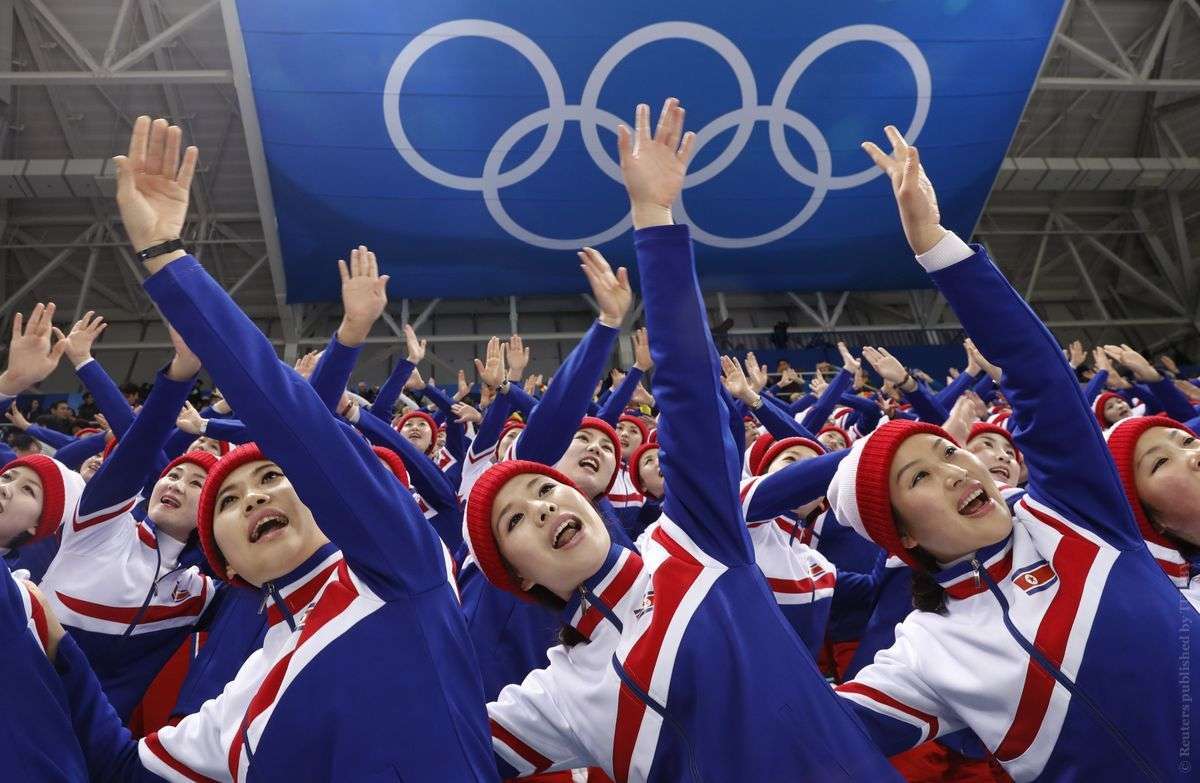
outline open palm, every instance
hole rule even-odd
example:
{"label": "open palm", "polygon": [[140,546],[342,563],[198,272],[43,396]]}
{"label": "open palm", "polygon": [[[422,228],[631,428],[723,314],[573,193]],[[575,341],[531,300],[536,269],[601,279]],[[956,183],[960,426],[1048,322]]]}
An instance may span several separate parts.
{"label": "open palm", "polygon": [[149,117],[143,116],[136,120],[131,136],[128,155],[114,158],[118,171],[118,188],[117,199],[123,222],[134,246],[139,250],[180,237],[188,209],[190,184],[194,175],[198,154],[196,147],[187,148],[180,163],[182,132],[177,126],[169,126],[163,118],[151,122]]}

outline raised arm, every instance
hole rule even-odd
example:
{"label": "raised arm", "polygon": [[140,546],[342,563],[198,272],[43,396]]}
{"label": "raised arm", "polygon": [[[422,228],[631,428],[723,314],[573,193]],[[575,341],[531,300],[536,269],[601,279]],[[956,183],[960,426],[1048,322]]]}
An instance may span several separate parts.
{"label": "raised arm", "polygon": [[1105,346],[1104,350],[1111,357],[1133,372],[1137,380],[1148,387],[1149,392],[1157,401],[1165,414],[1176,421],[1185,422],[1196,415],[1189,401],[1175,386],[1173,380],[1158,371],[1139,353],[1127,345]]}
{"label": "raised arm", "polygon": [[[382,465],[372,450],[349,426],[336,420],[308,383],[280,363],[270,342],[194,258],[177,251],[147,261],[151,276],[143,283],[147,292],[203,362],[239,416],[252,429],[263,452],[280,465],[325,532],[337,544],[356,573],[385,599],[432,589],[446,582],[441,544],[412,499]],[[179,236],[187,208],[187,196],[198,152],[190,147],[177,168],[181,130],[141,116],[135,124],[129,157],[118,157],[118,202],[128,235],[138,251]],[[380,276],[372,253],[353,251],[350,270],[340,263],[341,272],[354,277],[364,314],[377,318],[386,304],[386,276]],[[350,347],[364,341],[371,324],[363,321],[337,338]],[[396,515],[403,516],[407,524],[396,524]]]}
{"label": "raised arm", "polygon": [[518,458],[552,465],[559,460],[568,447],[588,409],[594,391],[601,378],[616,341],[620,325],[632,302],[632,293],[627,272],[622,267],[615,275],[607,262],[597,251],[589,248],[579,254],[582,267],[602,313],[560,367],[550,387],[530,415],[525,429],[516,441],[516,454]]}
{"label": "raised arm", "polygon": [[[56,307],[53,302],[46,306],[40,303],[35,306],[27,321],[19,311],[13,318],[12,335],[9,346],[7,367],[0,376],[0,412],[5,412],[10,408],[18,395],[48,377],[57,366],[68,344],[60,331],[51,324]],[[57,338],[52,347],[51,342],[52,334]]]}
{"label": "raised arm", "polygon": [[134,413],[117,385],[91,353],[92,346],[107,326],[102,318],[89,311],[75,324],[65,340],[66,356],[74,368],[78,378],[93,395],[98,407],[107,420],[117,438],[121,438],[131,425]]}
{"label": "raised arm", "polygon": [[721,356],[720,361],[724,387],[732,397],[742,403],[746,408],[774,438],[779,439],[795,436],[813,438],[811,432],[804,427],[782,409],[766,394],[760,394],[755,391],[747,378],[740,362],[736,358]]}
{"label": "raised arm", "polygon": [[809,431],[818,431],[826,422],[839,402],[842,395],[848,391],[853,383],[855,373],[861,368],[861,360],[855,358],[848,349],[844,342],[838,342],[838,348],[843,360],[843,368],[821,393],[817,401],[808,411],[802,419],[802,423]]}
{"label": "raised arm", "polygon": [[427,341],[418,340],[412,327],[406,324],[404,328],[408,353],[405,359],[399,362],[380,389],[368,410],[373,415],[390,425],[395,404],[404,390],[415,368],[425,358]]}
{"label": "raised arm", "polygon": [[767,520],[823,497],[842,459],[850,452],[847,448],[836,452],[797,462],[768,475],[748,479],[744,482],[742,503],[745,519],[748,523]]}
{"label": "raised arm", "polygon": [[732,566],[754,563],[754,554],[742,517],[739,499],[741,450],[729,431],[727,409],[722,399],[719,366],[694,265],[691,241],[687,227],[673,225],[669,208],[681,191],[694,134],[681,138],[684,112],[675,99],[667,100],[655,136],[651,137],[649,106],[638,105],[635,133],[621,125],[618,140],[622,170],[631,203],[646,322],[656,369],[654,389],[660,412],[661,467],[667,489],[663,512],[710,556]]}
{"label": "raised arm", "polygon": [[635,357],[635,362],[618,386],[603,403],[596,416],[615,427],[620,416],[627,406],[648,370],[653,366],[646,330],[642,328],[634,332],[631,336]]}
{"label": "raised arm", "polygon": [[58,448],[54,457],[72,470],[78,470],[84,461],[90,457],[100,453],[105,448],[107,436],[105,432],[101,432],[74,439],[70,443]]}
{"label": "raised arm", "polygon": [[1013,408],[1014,438],[1028,465],[1030,493],[1080,523],[1084,523],[1122,547],[1141,546],[1140,538],[1106,446],[1088,403],[1084,400],[1073,371],[1063,357],[1056,339],[998,270],[981,247],[971,248],[939,225],[940,216],[933,188],[921,167],[917,150],[908,145],[893,126],[887,129],[895,150],[894,156],[886,155],[873,145],[868,145],[872,157],[891,177],[906,234],[919,262],[928,272],[983,355],[1003,369],[1003,388]]}

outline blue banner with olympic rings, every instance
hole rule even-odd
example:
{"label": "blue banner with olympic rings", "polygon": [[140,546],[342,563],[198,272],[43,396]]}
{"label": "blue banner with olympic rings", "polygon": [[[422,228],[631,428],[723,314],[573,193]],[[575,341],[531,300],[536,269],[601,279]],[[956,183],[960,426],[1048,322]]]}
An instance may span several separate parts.
{"label": "blue banner with olympic rings", "polygon": [[239,0],[239,9],[284,253],[288,299],[294,303],[338,298],[338,278],[332,263],[360,242],[377,251],[396,297],[474,297],[582,292],[587,287],[573,250],[590,244],[635,273],[628,206],[616,161],[615,127],[631,123],[636,102],[649,102],[655,114],[668,95],[680,98],[698,147],[674,218],[691,225],[704,288],[727,291],[897,289],[928,286],[905,244],[888,183],[858,146],[868,138],[884,146],[883,125],[893,123],[916,145],[939,194],[944,224],[966,237],[972,231],[1027,100],[1062,8],[1060,0],[800,0],[581,3],[570,0],[383,2],[376,0]]}

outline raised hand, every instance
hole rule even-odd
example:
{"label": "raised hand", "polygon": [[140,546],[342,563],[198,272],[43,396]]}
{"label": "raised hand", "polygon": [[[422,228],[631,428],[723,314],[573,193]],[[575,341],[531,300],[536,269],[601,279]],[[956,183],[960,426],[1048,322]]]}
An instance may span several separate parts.
{"label": "raised hand", "polygon": [[319,359],[321,352],[315,351],[311,351],[298,358],[294,365],[294,370],[304,379],[309,379],[314,371]]}
{"label": "raised hand", "polygon": [[498,337],[492,337],[489,341],[486,348],[485,361],[475,360],[476,369],[481,382],[486,386],[496,388],[502,384],[505,378],[505,371],[502,346]]}
{"label": "raised hand", "polygon": [[964,340],[964,347],[977,365],[991,377],[994,381],[998,382],[1001,380],[1002,372],[1000,368],[988,361],[978,349],[970,338]]}
{"label": "raised hand", "polygon": [[732,396],[753,407],[758,404],[759,396],[743,369],[741,363],[734,358],[722,356],[720,361],[723,375],[722,380],[726,388]]}
{"label": "raised hand", "polygon": [[811,393],[818,396],[824,392],[828,385],[823,373],[820,369],[815,369],[813,377],[809,384],[809,389]]}
{"label": "raised hand", "polygon": [[351,251],[349,267],[344,260],[338,260],[343,308],[343,318],[336,337],[343,345],[354,347],[363,343],[375,322],[386,308],[387,298],[386,286],[390,276],[379,274],[376,256],[365,245]]}
{"label": "raised hand", "polygon": [[457,378],[457,389],[453,399],[457,402],[461,401],[470,394],[470,386],[466,379],[465,371],[458,369]]}
{"label": "raised hand", "polygon": [[533,375],[526,379],[523,389],[528,394],[532,396],[537,392],[542,382],[543,377],[540,373],[536,375]]}
{"label": "raised hand", "polygon": [[769,385],[768,369],[766,365],[759,363],[753,351],[747,353],[745,366],[746,368],[746,373],[752,388],[756,393],[760,392]]}
{"label": "raised hand", "polygon": [[[54,303],[47,305],[38,303],[26,321],[20,312],[14,316],[12,337],[10,342],[7,368],[0,376],[0,393],[15,396],[48,377],[57,366],[67,347],[66,341],[61,331],[51,324],[56,307]],[[51,334],[57,339],[51,347]]]}
{"label": "raised hand", "polygon": [[419,371],[415,367],[405,385],[405,389],[408,391],[418,391],[425,388],[426,383]]}
{"label": "raised hand", "polygon": [[1113,368],[1108,356],[1103,347],[1098,346],[1092,349],[1093,365],[1096,371],[1107,371],[1111,375],[1113,372]]}
{"label": "raised hand", "polygon": [[101,413],[95,413],[94,419],[99,425],[101,429],[105,431],[110,436],[112,436],[112,428],[105,416]]}
{"label": "raised hand", "polygon": [[908,385],[911,380],[915,388],[915,383],[904,365],[885,349],[866,346],[862,350],[863,359],[886,381],[896,386]]}
{"label": "raised hand", "polygon": [[28,429],[30,423],[17,407],[16,405],[11,405],[5,414],[6,418],[18,429],[24,431]]}
{"label": "raised hand", "polygon": [[843,341],[838,341],[837,347],[842,359],[843,365],[843,369],[851,373],[857,372],[861,366],[861,361],[855,358]]}
{"label": "raised hand", "polygon": [[1070,343],[1067,353],[1067,357],[1070,364],[1073,369],[1078,369],[1086,359],[1086,353],[1081,342],[1078,339]]}
{"label": "raised hand", "polygon": [[944,425],[944,429],[952,435],[958,443],[965,444],[974,423],[982,419],[986,412],[986,408],[980,398],[973,391],[967,391],[956,400]]}
{"label": "raised hand", "polygon": [[640,382],[635,388],[630,401],[636,406],[645,406],[653,408],[655,402],[654,398],[644,387]]}
{"label": "raised hand", "polygon": [[601,311],[599,318],[600,322],[612,328],[619,328],[632,303],[633,296],[626,267],[620,267],[614,275],[609,264],[599,252],[592,248],[585,248],[578,253],[581,263],[581,268],[587,278],[594,297]]}
{"label": "raised hand", "polygon": [[654,365],[651,355],[647,332],[646,328],[640,328],[632,333],[631,338],[635,359],[634,366],[644,373],[649,371]]}
{"label": "raised hand", "polygon": [[1117,361],[1134,373],[1135,377],[1141,382],[1156,382],[1162,380],[1162,375],[1138,352],[1127,345],[1123,344],[1118,346],[1112,345],[1103,346],[1105,353],[1111,358]]}
{"label": "raised hand", "polygon": [[406,324],[404,327],[404,332],[407,351],[407,361],[414,365],[418,365],[425,359],[427,351],[427,340],[417,338],[415,331],[411,325]]}
{"label": "raised hand", "polygon": [[198,436],[203,433],[205,420],[189,401],[184,406],[177,418],[176,423],[176,427],[180,430],[187,433]]}
{"label": "raised hand", "polygon": [[103,318],[92,311],[88,311],[72,328],[66,338],[65,354],[74,367],[78,367],[92,358],[91,349],[94,343],[107,326]]}
{"label": "raised hand", "polygon": [[689,132],[683,135],[684,111],[676,98],[668,98],[664,104],[657,127],[652,138],[650,130],[650,107],[646,104],[638,104],[635,113],[635,128],[633,132],[623,124],[618,126],[618,148],[621,169],[631,204],[632,221],[635,229],[672,224],[671,207],[681,192],[694,141],[695,133]]}
{"label": "raised hand", "polygon": [[520,382],[530,360],[530,349],[524,343],[520,336],[513,334],[504,349],[503,358],[508,367],[507,380],[511,382]]}
{"label": "raised hand", "polygon": [[[182,131],[178,126],[169,126],[165,119],[152,120],[147,116],[140,116],[135,122],[132,130],[128,154],[113,159],[117,167],[117,202],[124,226],[134,247],[138,252],[180,237],[189,205],[189,190],[195,171],[199,153],[195,146],[186,147],[180,162]],[[152,273],[183,254],[178,251],[174,254],[157,257],[146,263]]]}
{"label": "raised hand", "polygon": [[188,380],[197,375],[202,367],[199,359],[190,349],[176,330],[168,324],[168,332],[175,351],[175,355],[166,372],[167,377],[176,381]]}
{"label": "raised hand", "polygon": [[934,189],[921,164],[917,148],[908,144],[895,126],[887,125],[884,130],[892,145],[892,154],[888,155],[872,142],[865,142],[861,145],[878,167],[890,177],[905,234],[914,253],[920,255],[932,249],[947,232],[940,224],[940,213]]}
{"label": "raised hand", "polygon": [[452,406],[451,411],[456,416],[455,423],[462,424],[473,423],[477,424],[482,421],[482,414],[472,406],[462,402],[458,402]]}
{"label": "raised hand", "polygon": [[787,388],[792,386],[803,387],[803,381],[795,369],[788,367],[781,371],[780,380],[778,384],[780,388]]}
{"label": "raised hand", "polygon": [[1166,355],[1160,355],[1158,358],[1160,363],[1165,370],[1173,376],[1178,376],[1180,372],[1179,368],[1171,357]]}

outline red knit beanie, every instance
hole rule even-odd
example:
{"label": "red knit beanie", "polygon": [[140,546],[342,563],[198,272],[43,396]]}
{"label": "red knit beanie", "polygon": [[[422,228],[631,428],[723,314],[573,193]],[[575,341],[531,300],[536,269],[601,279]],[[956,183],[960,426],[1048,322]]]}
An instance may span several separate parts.
{"label": "red knit beanie", "polygon": [[1106,433],[1107,444],[1112,455],[1123,488],[1142,536],[1146,541],[1172,549],[1178,549],[1178,545],[1154,528],[1147,516],[1136,486],[1134,458],[1137,443],[1148,430],[1155,427],[1165,427],[1180,430],[1191,435],[1196,435],[1189,428],[1166,416],[1148,416],[1122,419]]}
{"label": "red knit beanie", "polygon": [[652,450],[660,450],[660,444],[653,442],[647,442],[635,450],[630,458],[628,466],[628,473],[631,483],[637,492],[644,496],[649,496],[640,475],[640,461],[645,454]]}
{"label": "red knit beanie", "polygon": [[120,439],[113,437],[107,441],[101,455],[103,459],[107,459],[116,446]]}
{"label": "red knit beanie", "polygon": [[650,433],[646,441],[648,443],[658,443],[658,429],[654,428]]}
{"label": "red knit beanie", "polygon": [[42,488],[42,504],[33,537],[28,543],[40,540],[54,534],[67,518],[74,515],[84,484],[81,476],[52,458],[42,454],[31,454],[6,463],[0,474],[18,467],[25,467],[33,471],[39,478]]}
{"label": "red knit beanie", "polygon": [[801,446],[811,449],[819,456],[826,453],[826,449],[819,442],[799,436],[785,438],[772,443],[761,456],[754,471],[754,475],[764,475],[773,461],[789,448],[796,446]]}
{"label": "red knit beanie", "polygon": [[170,462],[159,474],[160,479],[165,476],[175,467],[182,464],[187,463],[195,465],[203,469],[206,473],[210,473],[218,462],[218,458],[208,452],[199,450],[193,450],[184,453]]}
{"label": "red knit beanie", "polygon": [[610,440],[613,446],[614,467],[603,493],[606,494],[611,491],[615,483],[621,462],[622,456],[622,448],[616,431],[606,420],[589,416],[583,418],[578,429],[590,429],[597,430]]}
{"label": "red knit beanie", "polygon": [[438,429],[438,425],[432,416],[424,411],[411,411],[402,416],[394,428],[398,431],[402,431],[406,423],[414,418],[418,418],[425,421],[428,425],[430,429],[430,445],[426,450],[427,454],[431,453],[436,447],[436,442]]}
{"label": "red knit beanie", "polygon": [[847,430],[836,424],[831,424],[824,425],[817,433],[818,437],[827,432],[831,432],[839,434],[842,438],[846,448],[852,446],[853,440]]}
{"label": "red knit beanie", "polygon": [[1103,431],[1112,425],[1105,419],[1104,412],[1106,403],[1112,399],[1123,399],[1121,396],[1113,392],[1105,391],[1098,396],[1093,404],[1093,411]]}
{"label": "red knit beanie", "polygon": [[483,574],[491,584],[514,595],[524,601],[532,603],[536,600],[528,591],[522,590],[520,584],[511,574],[500,553],[491,523],[492,507],[497,495],[509,481],[521,475],[538,474],[546,476],[583,494],[571,480],[555,469],[539,463],[514,459],[499,463],[491,467],[478,478],[469,495],[464,514],[464,537],[470,553],[474,558]]}
{"label": "red knit beanie", "polygon": [[964,445],[969,445],[972,440],[985,434],[993,434],[1001,437],[1006,440],[1013,449],[1015,454],[1015,458],[1018,465],[1023,463],[1023,457],[1010,432],[1003,427],[995,424],[984,422],[977,422],[972,425]]}
{"label": "red knit beanie", "polygon": [[395,452],[390,449],[379,446],[372,446],[372,450],[385,464],[407,490],[411,490],[410,478],[406,467],[401,457]]}
{"label": "red knit beanie", "polygon": [[764,433],[758,436],[749,449],[747,460],[747,466],[751,475],[758,475],[758,469],[763,457],[766,452],[774,442],[774,438],[769,434]]}
{"label": "red knit beanie", "polygon": [[649,428],[640,417],[636,417],[628,414],[622,414],[619,418],[618,422],[626,422],[635,425],[641,434],[642,444],[646,443],[649,438],[650,432]]}
{"label": "red knit beanie", "polygon": [[838,520],[850,526],[860,535],[874,542],[890,554],[898,557],[911,567],[918,570],[924,569],[902,544],[897,530],[890,499],[890,467],[896,453],[905,440],[919,434],[929,434],[943,438],[952,443],[957,443],[945,430],[932,424],[896,418],[878,428],[870,435],[857,441],[846,458],[842,460],[827,492],[829,504]]}
{"label": "red knit beanie", "polygon": [[75,432],[75,437],[81,438],[104,431],[97,427],[86,427],[80,429]]}
{"label": "red knit beanie", "polygon": [[234,470],[248,463],[268,460],[255,443],[248,443],[237,448],[218,460],[208,473],[198,502],[197,519],[197,528],[202,549],[213,573],[222,580],[245,587],[254,587],[238,576],[231,576],[228,571],[228,564],[215,539],[214,527],[215,505],[222,484]]}

